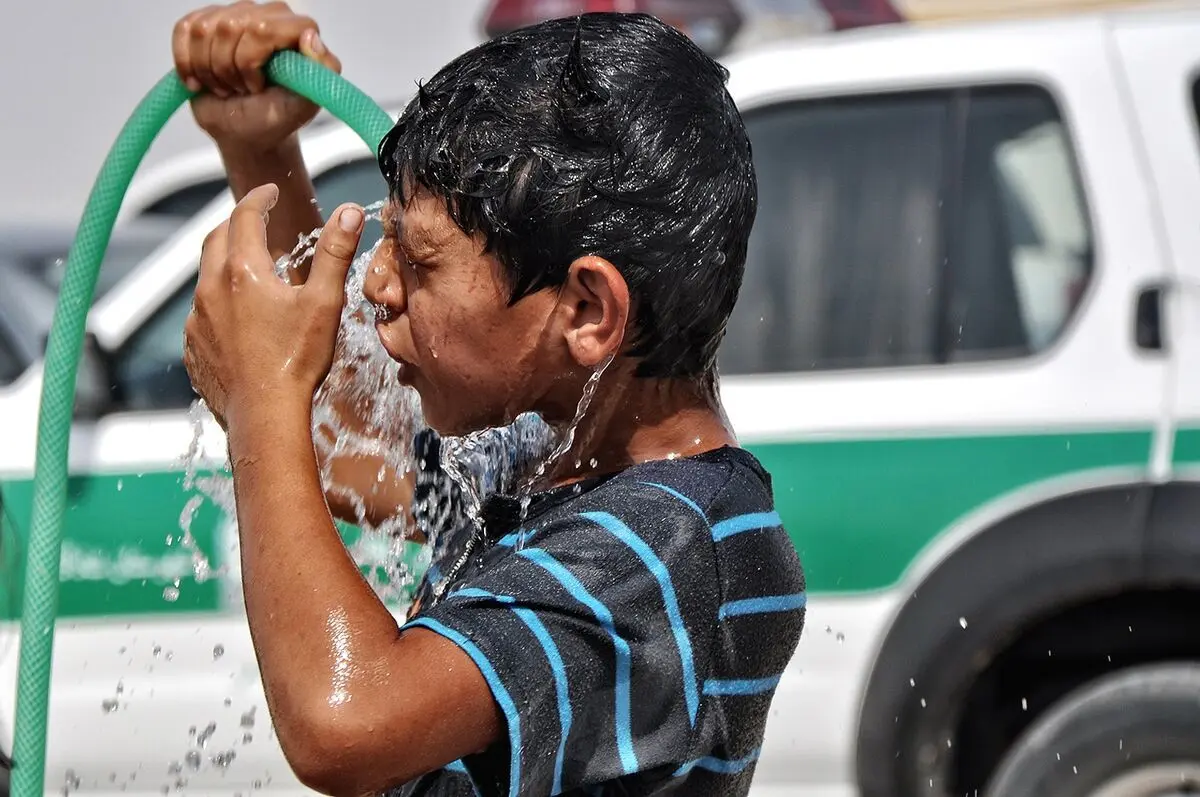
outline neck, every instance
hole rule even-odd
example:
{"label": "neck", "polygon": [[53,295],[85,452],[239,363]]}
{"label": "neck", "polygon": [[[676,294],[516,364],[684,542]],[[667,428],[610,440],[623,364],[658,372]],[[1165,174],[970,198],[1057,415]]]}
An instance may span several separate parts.
{"label": "neck", "polygon": [[[546,487],[568,484],[590,476],[614,472],[647,461],[691,456],[726,446],[737,446],[737,441],[721,405],[715,381],[668,380],[637,378],[630,375],[609,372],[601,378],[592,401],[575,431],[573,444],[550,471]],[[565,431],[575,412],[571,411],[550,421]]]}

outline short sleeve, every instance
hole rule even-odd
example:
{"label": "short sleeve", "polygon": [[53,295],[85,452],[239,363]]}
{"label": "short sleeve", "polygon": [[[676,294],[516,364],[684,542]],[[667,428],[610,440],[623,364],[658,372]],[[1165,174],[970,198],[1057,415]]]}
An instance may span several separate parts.
{"label": "short sleeve", "polygon": [[713,621],[718,603],[708,528],[675,507],[664,513],[655,503],[671,499],[660,491],[650,490],[633,512],[584,511],[537,530],[518,548],[523,535],[511,535],[497,543],[494,558],[476,575],[456,583],[441,602],[411,620],[405,628],[423,627],[442,635],[468,653],[484,676],[506,720],[506,739],[484,754],[463,760],[477,788],[483,795],[554,794],[617,780],[630,784],[668,779],[686,757],[699,719],[700,685],[708,668]]}

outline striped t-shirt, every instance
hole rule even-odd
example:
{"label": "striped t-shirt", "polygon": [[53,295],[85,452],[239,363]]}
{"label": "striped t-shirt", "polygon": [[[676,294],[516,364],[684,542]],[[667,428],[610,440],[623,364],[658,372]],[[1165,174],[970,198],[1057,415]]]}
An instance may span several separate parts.
{"label": "striped t-shirt", "polygon": [[[728,447],[691,457],[645,463],[611,475],[519,499],[495,493],[482,501],[482,533],[472,524],[441,537],[405,628],[431,629],[463,649],[485,676],[506,723],[502,739],[482,754],[465,758],[397,789],[397,796],[484,795],[741,795],[748,791],[775,687],[797,645],[804,624],[804,579],[797,555],[773,507],[770,477],[748,451]],[[437,474],[437,441],[426,435],[417,504]]]}

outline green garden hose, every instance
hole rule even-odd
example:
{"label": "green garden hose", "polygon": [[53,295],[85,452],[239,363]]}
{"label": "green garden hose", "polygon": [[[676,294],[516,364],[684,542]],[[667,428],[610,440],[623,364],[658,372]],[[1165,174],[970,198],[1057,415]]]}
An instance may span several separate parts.
{"label": "green garden hose", "polygon": [[[174,112],[190,98],[191,93],[172,70],[146,95],[124,126],[107,157],[93,187],[70,250],[46,350],[38,430],[32,513],[23,601],[11,789],[13,797],[43,797],[47,725],[55,622],[58,606],[63,517],[67,498],[69,437],[72,423],[75,386],[86,324],[98,274],[124,195],[136,170],[154,139]],[[266,68],[269,81],[294,91],[321,106],[352,128],[373,152],[394,121],[368,97],[337,74],[295,52],[276,53]]]}

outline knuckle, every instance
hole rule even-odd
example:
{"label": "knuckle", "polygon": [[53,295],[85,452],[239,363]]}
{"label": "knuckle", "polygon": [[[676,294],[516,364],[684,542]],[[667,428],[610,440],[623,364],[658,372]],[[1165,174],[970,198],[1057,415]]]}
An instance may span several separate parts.
{"label": "knuckle", "polygon": [[242,21],[237,18],[229,16],[222,16],[215,22],[214,27],[215,31],[219,34],[227,36],[237,33],[242,28]]}
{"label": "knuckle", "polygon": [[225,233],[226,227],[226,223],[223,223],[212,229],[205,237],[202,246],[203,248],[207,248],[217,243]]}
{"label": "knuckle", "polygon": [[356,247],[353,242],[339,238],[325,242],[324,247],[325,251],[330,255],[340,260],[344,260],[353,257]]}
{"label": "knuckle", "polygon": [[204,39],[210,36],[213,31],[213,20],[206,18],[202,18],[194,21],[189,27],[189,31],[192,39]]}

